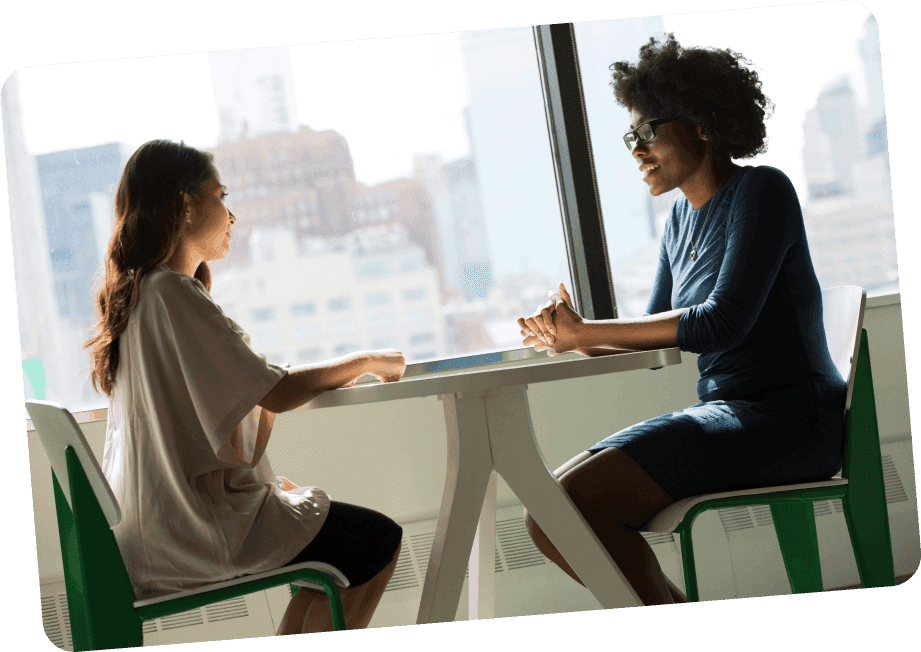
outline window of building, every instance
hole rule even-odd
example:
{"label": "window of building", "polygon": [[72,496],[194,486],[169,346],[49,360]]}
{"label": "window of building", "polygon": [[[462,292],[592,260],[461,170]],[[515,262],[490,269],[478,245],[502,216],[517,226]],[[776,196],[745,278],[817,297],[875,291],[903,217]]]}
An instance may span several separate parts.
{"label": "window of building", "polygon": [[433,343],[435,339],[435,335],[432,333],[421,333],[410,336],[410,344],[414,346]]}
{"label": "window of building", "polygon": [[322,347],[312,347],[310,348],[298,350],[297,355],[297,361],[301,363],[306,363],[320,361],[325,357],[324,350]]}
{"label": "window of building", "polygon": [[253,322],[262,322],[271,321],[275,319],[275,308],[260,308],[252,310],[252,318]]}
{"label": "window of building", "polygon": [[352,305],[351,298],[347,297],[338,297],[329,300],[327,305],[329,310],[332,312],[341,312],[351,310]]}
{"label": "window of building", "polygon": [[303,317],[314,316],[316,313],[316,304],[313,302],[302,302],[291,305],[291,317]]}
{"label": "window of building", "polygon": [[391,293],[387,291],[379,291],[365,296],[365,306],[370,309],[377,308],[389,305],[391,302]]}
{"label": "window of building", "polygon": [[423,287],[417,287],[403,290],[403,300],[409,302],[416,302],[425,300],[427,298],[428,294],[427,288]]}

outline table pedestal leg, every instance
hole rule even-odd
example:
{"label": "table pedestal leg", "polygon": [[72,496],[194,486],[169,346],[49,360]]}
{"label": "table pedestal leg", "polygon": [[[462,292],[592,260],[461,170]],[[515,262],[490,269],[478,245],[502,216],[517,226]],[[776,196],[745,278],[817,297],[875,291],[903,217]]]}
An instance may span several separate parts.
{"label": "table pedestal leg", "polygon": [[446,481],[416,623],[452,622],[455,618],[467,565],[492,468],[485,408],[481,397],[469,401],[450,393],[439,397],[443,403],[447,435],[447,458]]}
{"label": "table pedestal leg", "polygon": [[497,513],[496,494],[497,473],[493,470],[490,475],[474,542],[469,561],[468,604],[468,616],[470,620],[493,618],[494,614],[495,594],[496,517]]}
{"label": "table pedestal leg", "polygon": [[638,606],[643,604],[562,487],[547,467],[534,438],[525,386],[507,388],[501,393],[488,393],[485,400],[493,464],[557,549],[604,608]]}

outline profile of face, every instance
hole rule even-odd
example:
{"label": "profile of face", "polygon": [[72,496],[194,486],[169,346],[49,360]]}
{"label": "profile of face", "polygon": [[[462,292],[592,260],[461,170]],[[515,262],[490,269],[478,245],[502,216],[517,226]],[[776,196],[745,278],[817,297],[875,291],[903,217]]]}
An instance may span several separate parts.
{"label": "profile of face", "polygon": [[[696,127],[694,131],[689,130],[679,119],[654,126],[655,135],[648,143],[638,138],[631,153],[638,163],[643,180],[647,185],[651,195],[657,196],[683,186],[701,172],[708,143],[700,127]],[[632,110],[629,130],[633,130],[641,125],[656,120],[659,116],[641,114],[638,110]]]}
{"label": "profile of face", "polygon": [[194,256],[200,256],[206,261],[221,259],[229,254],[231,235],[231,228],[237,218],[223,205],[227,195],[225,186],[221,183],[219,177],[213,177],[201,185],[199,201],[184,193],[184,218],[186,227],[182,233],[182,245]]}

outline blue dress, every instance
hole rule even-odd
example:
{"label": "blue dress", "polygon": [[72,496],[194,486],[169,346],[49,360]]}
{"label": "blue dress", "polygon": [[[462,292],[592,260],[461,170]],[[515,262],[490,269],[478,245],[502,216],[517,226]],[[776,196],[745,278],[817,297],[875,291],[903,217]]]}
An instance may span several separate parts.
{"label": "blue dress", "polygon": [[[829,479],[841,468],[845,441],[844,408],[846,385],[831,360],[824,332],[821,290],[810,258],[801,208],[794,189],[787,176],[775,168],[747,166],[738,170],[700,210],[694,210],[684,196],[676,201],[664,229],[657,273],[647,315],[689,306],[679,321],[677,340],[680,349],[699,354],[698,403],[686,409],[642,422],[603,440],[588,450],[595,451],[614,446],[626,452],[674,499],[716,491]],[[691,261],[692,232],[698,258]]]}

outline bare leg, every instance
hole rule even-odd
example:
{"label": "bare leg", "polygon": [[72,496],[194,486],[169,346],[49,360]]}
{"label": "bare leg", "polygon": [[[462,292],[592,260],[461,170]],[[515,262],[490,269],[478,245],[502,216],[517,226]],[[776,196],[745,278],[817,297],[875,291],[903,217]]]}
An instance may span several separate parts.
{"label": "bare leg", "polygon": [[[333,631],[332,617],[327,596],[322,592],[301,588],[295,593],[290,602],[277,633],[279,635],[328,631]],[[359,586],[340,589],[346,620],[347,629],[362,629],[367,627],[397,564],[400,550],[398,547],[393,558],[389,564],[370,580]]]}
{"label": "bare leg", "polygon": [[[677,588],[667,580],[650,546],[636,529],[673,500],[636,462],[620,449],[609,448],[594,454],[586,451],[560,467],[555,474],[601,542],[645,605],[670,603],[686,600]],[[552,561],[575,580],[581,581],[530,515],[525,511],[526,525],[536,546]]]}

